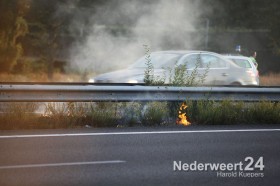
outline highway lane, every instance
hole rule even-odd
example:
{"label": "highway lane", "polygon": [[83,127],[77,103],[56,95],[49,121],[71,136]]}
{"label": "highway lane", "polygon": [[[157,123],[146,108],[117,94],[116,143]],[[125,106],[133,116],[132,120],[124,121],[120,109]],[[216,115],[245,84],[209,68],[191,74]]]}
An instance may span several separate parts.
{"label": "highway lane", "polygon": [[[152,128],[95,129],[65,130],[6,131],[0,131],[0,185],[127,185],[252,185],[279,185],[280,179],[280,124],[263,126],[207,126]],[[174,161],[192,164],[195,160],[199,163],[237,163],[249,156],[257,160],[263,157],[265,167],[263,171],[250,171],[254,172],[263,173],[263,177],[246,178],[241,176],[235,177],[217,177],[218,171],[174,171]]]}

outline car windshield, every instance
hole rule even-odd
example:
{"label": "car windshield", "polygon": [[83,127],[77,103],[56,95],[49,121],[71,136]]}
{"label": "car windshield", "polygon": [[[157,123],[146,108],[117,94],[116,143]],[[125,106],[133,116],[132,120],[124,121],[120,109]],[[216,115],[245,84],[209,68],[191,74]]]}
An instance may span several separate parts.
{"label": "car windshield", "polygon": [[[152,64],[154,68],[169,68],[174,66],[178,60],[182,55],[180,54],[165,54],[161,53],[159,54],[151,54],[149,59],[151,60],[151,64]],[[145,68],[147,67],[146,62],[147,64],[148,58],[145,56],[136,61],[136,63],[135,63],[128,68]]]}
{"label": "car windshield", "polygon": [[243,68],[252,68],[252,67],[249,61],[245,59],[240,59],[230,58],[230,60],[231,60],[237,65]]}

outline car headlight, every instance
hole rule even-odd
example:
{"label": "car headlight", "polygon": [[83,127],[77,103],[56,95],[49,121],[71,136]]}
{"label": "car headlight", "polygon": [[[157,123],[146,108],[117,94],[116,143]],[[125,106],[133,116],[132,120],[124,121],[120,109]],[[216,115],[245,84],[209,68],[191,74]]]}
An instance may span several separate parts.
{"label": "car headlight", "polygon": [[94,83],[94,79],[92,78],[87,81],[90,83]]}
{"label": "car headlight", "polygon": [[136,80],[128,80],[127,84],[128,83],[134,83],[134,84],[139,82]]}

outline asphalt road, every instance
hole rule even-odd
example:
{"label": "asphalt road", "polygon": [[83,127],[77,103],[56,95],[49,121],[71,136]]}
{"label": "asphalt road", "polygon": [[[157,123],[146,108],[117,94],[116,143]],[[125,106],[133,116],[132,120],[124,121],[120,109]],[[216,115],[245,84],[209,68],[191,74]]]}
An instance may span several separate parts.
{"label": "asphalt road", "polygon": [[[146,128],[106,129],[55,130],[13,131],[0,131],[0,186],[18,185],[22,186],[41,185],[126,185],[226,185],[280,185],[280,125],[264,125],[262,126],[220,126],[202,127]],[[234,164],[242,162],[248,164],[244,161],[246,157],[253,157],[255,166],[256,161],[263,157],[264,170],[260,170],[255,167],[253,171],[222,171],[178,170],[179,162],[187,164],[197,163],[217,163]],[[230,172],[238,174],[233,177],[222,177],[221,174]],[[248,173],[259,177],[245,177]]]}

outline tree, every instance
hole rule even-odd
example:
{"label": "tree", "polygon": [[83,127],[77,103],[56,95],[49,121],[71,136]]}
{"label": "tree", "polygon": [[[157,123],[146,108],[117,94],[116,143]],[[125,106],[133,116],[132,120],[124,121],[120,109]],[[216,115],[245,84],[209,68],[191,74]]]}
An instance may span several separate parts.
{"label": "tree", "polygon": [[209,0],[205,2],[205,7],[211,7],[211,11],[204,11],[206,12],[204,16],[210,18],[212,27],[228,29],[248,29],[257,30],[264,29],[269,30],[270,47],[276,54],[280,55],[280,18],[280,10],[279,12],[280,5],[280,1],[274,0]]}
{"label": "tree", "polygon": [[19,38],[25,36],[28,32],[28,26],[26,21],[24,17],[29,9],[30,5],[30,0],[0,0],[0,18],[1,16],[0,23],[0,72],[11,72],[14,66],[15,66],[19,59],[23,54],[23,49],[21,43],[19,42]]}
{"label": "tree", "polygon": [[280,31],[279,33],[280,27],[280,11],[279,13],[280,2],[278,1],[270,1],[269,6],[269,7],[267,10],[266,14],[269,15],[269,16],[266,21],[267,21],[269,29],[270,29],[270,35],[271,45],[275,54],[280,55]]}
{"label": "tree", "polygon": [[66,30],[68,22],[71,20],[69,17],[71,13],[71,7],[72,9],[71,3],[75,1],[53,0],[49,1],[45,0],[38,0],[32,2],[32,7],[27,17],[28,19],[29,25],[32,25],[32,27],[36,27],[36,32],[32,33],[32,40],[30,43],[32,48],[36,49],[36,55],[41,58],[41,60],[45,62],[47,66],[48,76],[49,80],[52,80],[53,72],[53,67],[55,60],[59,55],[59,52],[61,52],[60,45],[61,45],[60,41],[63,36],[67,30]]}

